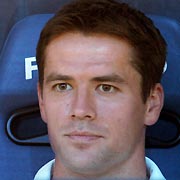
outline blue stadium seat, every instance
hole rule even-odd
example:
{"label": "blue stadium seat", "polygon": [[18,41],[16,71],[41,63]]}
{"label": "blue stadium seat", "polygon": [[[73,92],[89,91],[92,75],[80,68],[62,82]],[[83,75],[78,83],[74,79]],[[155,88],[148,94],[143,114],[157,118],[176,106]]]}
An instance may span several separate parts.
{"label": "blue stadium seat", "polygon": [[[46,146],[21,146],[11,141],[7,134],[6,125],[8,120],[16,110],[21,109],[38,104],[36,89],[37,79],[37,68],[34,59],[36,47],[40,31],[49,18],[53,15],[47,14],[45,15],[34,15],[26,18],[17,23],[12,29],[9,34],[5,44],[3,48],[2,53],[0,57],[0,142],[1,146],[0,151],[0,174],[3,180],[9,180],[13,179],[22,180],[32,180],[34,175],[40,166],[44,163],[53,158],[53,154],[50,147]],[[23,125],[20,124],[20,132],[27,131],[23,129]],[[19,112],[27,112],[25,110]],[[19,139],[23,139],[21,135]],[[35,123],[37,121],[32,121]]]}
{"label": "blue stadium seat", "polygon": [[[162,17],[153,15],[150,15],[150,17],[154,22],[154,23],[159,29],[166,40],[168,46],[167,61],[167,68],[163,76],[162,81],[165,93],[165,101],[164,105],[163,110],[171,113],[170,123],[173,119],[175,115],[178,122],[180,119],[180,86],[180,25],[176,20],[170,19],[166,17]],[[153,159],[159,166],[166,178],[172,180],[170,179],[176,180],[180,179],[180,173],[179,169],[180,165],[180,158],[179,154],[180,150],[180,144],[177,144],[171,147],[167,148],[148,148],[146,151],[147,156]],[[171,124],[166,123],[170,126],[167,126],[167,124],[165,129],[157,129],[157,131],[161,132],[161,136],[172,134],[174,129],[171,129]],[[178,140],[180,137],[180,125],[178,124],[177,131],[178,131],[177,138]]]}
{"label": "blue stadium seat", "polygon": [[[38,168],[53,157],[53,153],[50,147],[46,146],[48,141],[45,130],[45,125],[36,117],[39,115],[38,106],[38,102],[36,90],[37,78],[37,66],[35,60],[35,51],[40,31],[52,14],[42,14],[27,17],[16,24],[10,32],[3,49],[0,58],[0,140],[1,145],[0,152],[0,157],[1,161],[0,166],[0,173],[4,180],[14,179],[23,180],[32,180],[34,175]],[[160,30],[166,40],[168,45],[167,68],[163,76],[162,82],[165,92],[165,98],[164,111],[170,112],[173,118],[175,114],[178,118],[180,115],[180,62],[180,24],[172,19],[153,15],[149,15]],[[180,168],[180,158],[179,154],[180,150],[180,144],[177,143],[165,148],[158,147],[154,148],[147,148],[146,154],[158,164],[166,178],[175,180],[179,179],[180,175],[179,166]],[[161,130],[162,134],[168,134],[171,129],[166,126],[166,128]],[[27,127],[34,130],[29,132]],[[42,133],[38,134],[39,129]]]}

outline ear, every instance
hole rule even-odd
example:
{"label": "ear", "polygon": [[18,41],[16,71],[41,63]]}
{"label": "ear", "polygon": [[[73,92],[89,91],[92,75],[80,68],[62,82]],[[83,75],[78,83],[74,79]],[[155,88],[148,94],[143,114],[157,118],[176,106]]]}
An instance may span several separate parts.
{"label": "ear", "polygon": [[149,96],[146,102],[146,110],[145,121],[145,125],[152,125],[157,122],[158,119],[162,108],[163,107],[164,99],[164,93],[162,85],[159,83],[157,83],[151,91]]}
{"label": "ear", "polygon": [[43,91],[39,83],[37,85],[38,98],[39,102],[39,106],[42,120],[46,123],[47,123],[47,120],[45,110],[44,102],[43,95]]}

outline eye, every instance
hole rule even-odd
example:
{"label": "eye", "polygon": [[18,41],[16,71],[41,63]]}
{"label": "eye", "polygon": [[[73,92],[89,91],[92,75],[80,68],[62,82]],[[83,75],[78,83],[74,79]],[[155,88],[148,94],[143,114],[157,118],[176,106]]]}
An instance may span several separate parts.
{"label": "eye", "polygon": [[72,86],[70,84],[66,83],[60,83],[55,85],[55,89],[59,92],[61,92],[68,91],[72,89]]}
{"label": "eye", "polygon": [[98,89],[102,92],[108,93],[112,93],[116,91],[118,89],[114,87],[114,86],[106,84],[103,84],[99,86]]}

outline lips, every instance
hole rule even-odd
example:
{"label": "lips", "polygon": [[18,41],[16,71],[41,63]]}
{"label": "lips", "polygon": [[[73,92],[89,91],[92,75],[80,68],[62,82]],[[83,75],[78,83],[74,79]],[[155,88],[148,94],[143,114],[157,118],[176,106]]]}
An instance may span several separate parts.
{"label": "lips", "polygon": [[81,132],[76,131],[72,132],[68,134],[64,135],[66,136],[72,140],[74,141],[81,142],[88,142],[95,141],[99,139],[103,138],[103,136],[93,133],[89,132]]}

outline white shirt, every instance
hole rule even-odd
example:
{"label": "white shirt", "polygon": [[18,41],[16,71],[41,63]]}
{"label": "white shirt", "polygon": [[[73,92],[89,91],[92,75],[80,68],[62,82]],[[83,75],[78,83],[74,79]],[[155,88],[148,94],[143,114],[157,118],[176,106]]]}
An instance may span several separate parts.
{"label": "white shirt", "polygon": [[[156,164],[150,159],[146,157],[145,159],[146,161],[147,170],[150,176],[149,180],[166,180],[164,176],[162,174],[160,170]],[[39,170],[35,176],[34,180],[51,180],[52,172],[52,168],[55,160],[52,160],[46,164]]]}

